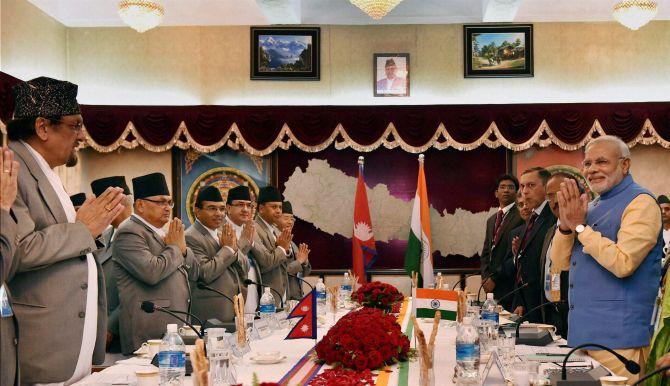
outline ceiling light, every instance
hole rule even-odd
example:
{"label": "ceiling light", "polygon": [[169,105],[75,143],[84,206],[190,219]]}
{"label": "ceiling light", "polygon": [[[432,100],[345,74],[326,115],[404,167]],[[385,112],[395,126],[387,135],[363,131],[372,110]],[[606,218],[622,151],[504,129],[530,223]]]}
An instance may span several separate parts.
{"label": "ceiling light", "polygon": [[657,13],[657,6],[656,2],[647,0],[624,0],[615,4],[613,10],[613,15],[616,20],[623,25],[632,30],[636,30],[645,25],[655,17]]}
{"label": "ceiling light", "polygon": [[403,0],[349,0],[352,4],[359,8],[373,19],[378,20],[382,19],[385,16]]}
{"label": "ceiling light", "polygon": [[164,10],[163,6],[159,0],[121,0],[118,5],[118,13],[122,20],[132,28],[141,33],[142,33],[159,25],[162,21],[164,14]]}

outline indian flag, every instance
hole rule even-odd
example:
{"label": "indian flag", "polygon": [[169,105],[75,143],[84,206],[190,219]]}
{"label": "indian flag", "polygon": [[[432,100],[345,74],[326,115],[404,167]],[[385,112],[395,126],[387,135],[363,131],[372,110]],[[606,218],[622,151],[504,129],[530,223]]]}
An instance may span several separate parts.
{"label": "indian flag", "polygon": [[418,272],[424,288],[429,288],[434,286],[434,280],[431,243],[429,207],[425,175],[424,172],[424,154],[419,155],[419,167],[417,187],[411,218],[410,231],[407,249],[405,253],[405,270],[410,276],[414,272]]}
{"label": "indian flag", "polygon": [[416,318],[433,318],[438,310],[441,314],[441,318],[447,320],[456,320],[458,311],[458,291],[440,290],[422,288],[418,288],[413,291],[413,305],[415,309]]}

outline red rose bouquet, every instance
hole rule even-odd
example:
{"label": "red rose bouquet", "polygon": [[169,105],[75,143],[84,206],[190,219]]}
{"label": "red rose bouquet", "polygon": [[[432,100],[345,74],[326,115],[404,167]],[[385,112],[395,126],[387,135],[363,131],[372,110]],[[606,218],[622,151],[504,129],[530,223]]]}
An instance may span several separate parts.
{"label": "red rose bouquet", "polygon": [[404,297],[397,289],[397,288],[389,284],[377,281],[367,283],[357,289],[351,296],[352,300],[360,304],[365,307],[380,308],[380,309],[391,310],[394,305],[395,304],[402,301]]}
{"label": "red rose bouquet", "polygon": [[403,334],[398,323],[394,317],[374,308],[364,308],[357,311],[351,312],[340,319],[328,332],[316,346],[316,353],[319,360],[331,365],[344,367],[359,370],[379,368],[386,364],[391,364],[407,360],[410,348],[410,342],[407,336]]}
{"label": "red rose bouquet", "polygon": [[309,382],[309,386],[371,386],[375,384],[370,370],[358,371],[351,370],[340,368],[334,369],[327,369]]}

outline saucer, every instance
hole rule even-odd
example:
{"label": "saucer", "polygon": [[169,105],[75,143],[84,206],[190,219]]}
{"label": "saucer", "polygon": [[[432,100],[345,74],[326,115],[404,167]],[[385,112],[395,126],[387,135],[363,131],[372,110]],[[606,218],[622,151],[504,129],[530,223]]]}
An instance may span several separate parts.
{"label": "saucer", "polygon": [[286,359],[286,356],[282,355],[280,355],[280,356],[272,358],[273,357],[250,357],[249,360],[257,364],[273,364],[278,363]]}

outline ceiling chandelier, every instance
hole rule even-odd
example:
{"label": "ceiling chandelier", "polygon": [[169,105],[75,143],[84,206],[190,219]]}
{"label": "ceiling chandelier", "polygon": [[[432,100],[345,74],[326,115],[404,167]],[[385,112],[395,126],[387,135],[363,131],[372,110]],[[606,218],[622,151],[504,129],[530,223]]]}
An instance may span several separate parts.
{"label": "ceiling chandelier", "polygon": [[118,11],[119,15],[124,22],[132,28],[141,33],[142,33],[159,25],[162,21],[164,14],[164,8],[160,1],[161,0],[121,0],[118,5]]}
{"label": "ceiling chandelier", "polygon": [[349,0],[352,4],[359,8],[373,19],[378,20],[382,19],[385,16],[403,0]]}
{"label": "ceiling chandelier", "polygon": [[656,2],[647,0],[624,0],[615,4],[613,10],[613,15],[616,20],[623,25],[632,30],[636,30],[645,25],[655,17],[657,12],[657,6]]}

